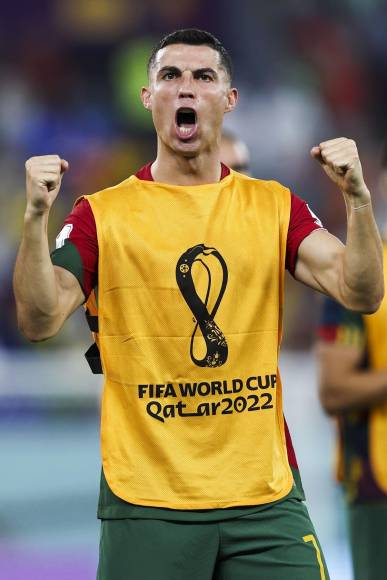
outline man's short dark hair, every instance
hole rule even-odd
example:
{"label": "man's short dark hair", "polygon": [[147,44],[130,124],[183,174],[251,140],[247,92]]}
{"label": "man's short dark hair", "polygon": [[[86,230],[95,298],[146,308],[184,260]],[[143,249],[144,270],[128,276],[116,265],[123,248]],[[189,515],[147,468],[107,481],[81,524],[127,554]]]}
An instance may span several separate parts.
{"label": "man's short dark hair", "polygon": [[218,39],[209,32],[197,29],[182,29],[173,32],[162,38],[152,51],[148,61],[148,76],[155,62],[157,52],[167,46],[174,44],[183,44],[199,46],[203,45],[208,46],[218,52],[220,59],[220,64],[225,70],[231,82],[233,72],[232,67],[232,62],[230,56],[227,51]]}

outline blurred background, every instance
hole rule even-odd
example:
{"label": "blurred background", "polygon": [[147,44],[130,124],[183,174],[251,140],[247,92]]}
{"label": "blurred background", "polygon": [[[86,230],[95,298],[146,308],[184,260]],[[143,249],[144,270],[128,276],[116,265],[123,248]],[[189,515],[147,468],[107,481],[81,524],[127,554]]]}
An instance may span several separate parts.
{"label": "blurred background", "polygon": [[[99,414],[100,380],[90,373],[82,355],[91,341],[81,311],[68,321],[60,336],[45,344],[27,344],[16,329],[11,277],[24,211],[24,161],[32,155],[57,153],[69,161],[70,167],[51,216],[50,237],[52,243],[75,199],[121,181],[155,156],[155,138],[149,114],[143,110],[138,97],[141,85],[146,83],[145,66],[150,49],[161,36],[177,28],[195,26],[213,31],[231,52],[235,67],[235,84],[241,92],[238,110],[226,118],[226,126],[246,141],[252,152],[252,174],[263,179],[277,179],[306,200],[330,231],[341,237],[346,217],[342,198],[308,154],[312,145],[342,134],[357,140],[367,182],[374,194],[380,222],[385,218],[378,177],[381,147],[386,135],[387,69],[387,3],[383,0],[293,0],[260,3],[255,0],[74,0],[15,0],[1,5],[0,36],[0,411],[0,576],[6,580],[90,580],[95,577],[99,532],[96,510],[100,469],[99,450]],[[332,478],[334,447],[333,426],[319,408],[313,345],[320,298],[288,277],[282,371],[285,393],[285,409],[301,467],[309,505],[334,580],[352,580],[341,496]]]}

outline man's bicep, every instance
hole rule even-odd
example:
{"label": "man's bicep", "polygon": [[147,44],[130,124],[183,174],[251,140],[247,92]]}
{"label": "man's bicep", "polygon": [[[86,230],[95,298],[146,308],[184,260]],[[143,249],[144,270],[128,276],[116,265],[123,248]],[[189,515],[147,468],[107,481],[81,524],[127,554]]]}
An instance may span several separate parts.
{"label": "man's bicep", "polygon": [[61,316],[64,322],[78,307],[84,303],[85,299],[84,293],[78,280],[75,275],[68,270],[62,267],[54,265],[55,276],[56,280],[58,295],[59,299]]}
{"label": "man's bicep", "polygon": [[344,246],[340,240],[325,230],[321,229],[317,229],[310,234],[300,243],[294,275],[296,279],[311,287],[332,297],[340,301],[340,289],[339,285],[341,262],[341,257],[343,252]]}

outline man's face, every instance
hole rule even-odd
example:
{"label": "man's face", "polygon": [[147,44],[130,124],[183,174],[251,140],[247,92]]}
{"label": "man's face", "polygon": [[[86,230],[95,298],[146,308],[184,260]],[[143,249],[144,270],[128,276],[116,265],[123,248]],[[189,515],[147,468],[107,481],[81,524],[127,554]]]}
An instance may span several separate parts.
{"label": "man's face", "polygon": [[237,89],[231,89],[226,71],[220,64],[220,57],[217,51],[207,46],[194,46],[182,44],[173,44],[162,49],[157,53],[155,63],[150,72],[150,86],[142,89],[142,99],[145,107],[151,111],[158,138],[169,148],[187,157],[193,157],[219,144],[224,113],[233,110],[237,100]]}

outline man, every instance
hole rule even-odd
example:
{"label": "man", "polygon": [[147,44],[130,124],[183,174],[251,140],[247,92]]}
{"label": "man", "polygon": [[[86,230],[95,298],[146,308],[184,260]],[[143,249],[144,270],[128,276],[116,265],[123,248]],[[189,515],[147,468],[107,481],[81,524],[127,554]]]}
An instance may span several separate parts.
{"label": "man", "polygon": [[[348,520],[354,570],[356,580],[379,580],[385,577],[387,565],[387,537],[386,533],[387,515],[387,302],[385,298],[377,313],[367,316],[347,310],[338,303],[326,298],[323,305],[317,352],[320,370],[320,398],[326,412],[337,417],[338,433],[338,451],[337,476],[343,485],[348,511]],[[385,189],[387,181],[387,158],[384,158],[382,180]],[[387,245],[384,241],[384,265],[387,260]]]}
{"label": "man", "polygon": [[220,159],[226,166],[235,171],[249,175],[250,173],[250,156],[248,148],[244,142],[236,137],[233,133],[227,130],[223,130],[222,135],[220,149]]}
{"label": "man", "polygon": [[210,33],[187,29],[168,35],[154,48],[149,61],[149,86],[142,89],[142,103],[152,114],[157,136],[157,159],[119,185],[80,200],[65,223],[51,261],[46,233],[47,218],[69,163],[55,155],[27,160],[27,205],[23,235],[15,269],[14,283],[20,329],[32,340],[43,340],[57,333],[68,316],[85,301],[105,373],[101,432],[103,465],[99,508],[102,530],[98,576],[100,580],[256,579],[277,580],[291,576],[300,580],[328,579],[320,547],[292,472],[296,462],[282,412],[281,380],[277,371],[285,266],[301,281],[336,298],[350,308],[372,312],[379,306],[383,291],[380,241],[373,217],[370,194],[364,182],[355,143],[342,137],[314,146],[311,153],[343,193],[349,212],[347,246],[321,228],[304,203],[277,182],[264,182],[233,172],[219,162],[223,115],[235,109],[238,94],[231,84],[231,63],[227,51]]}

